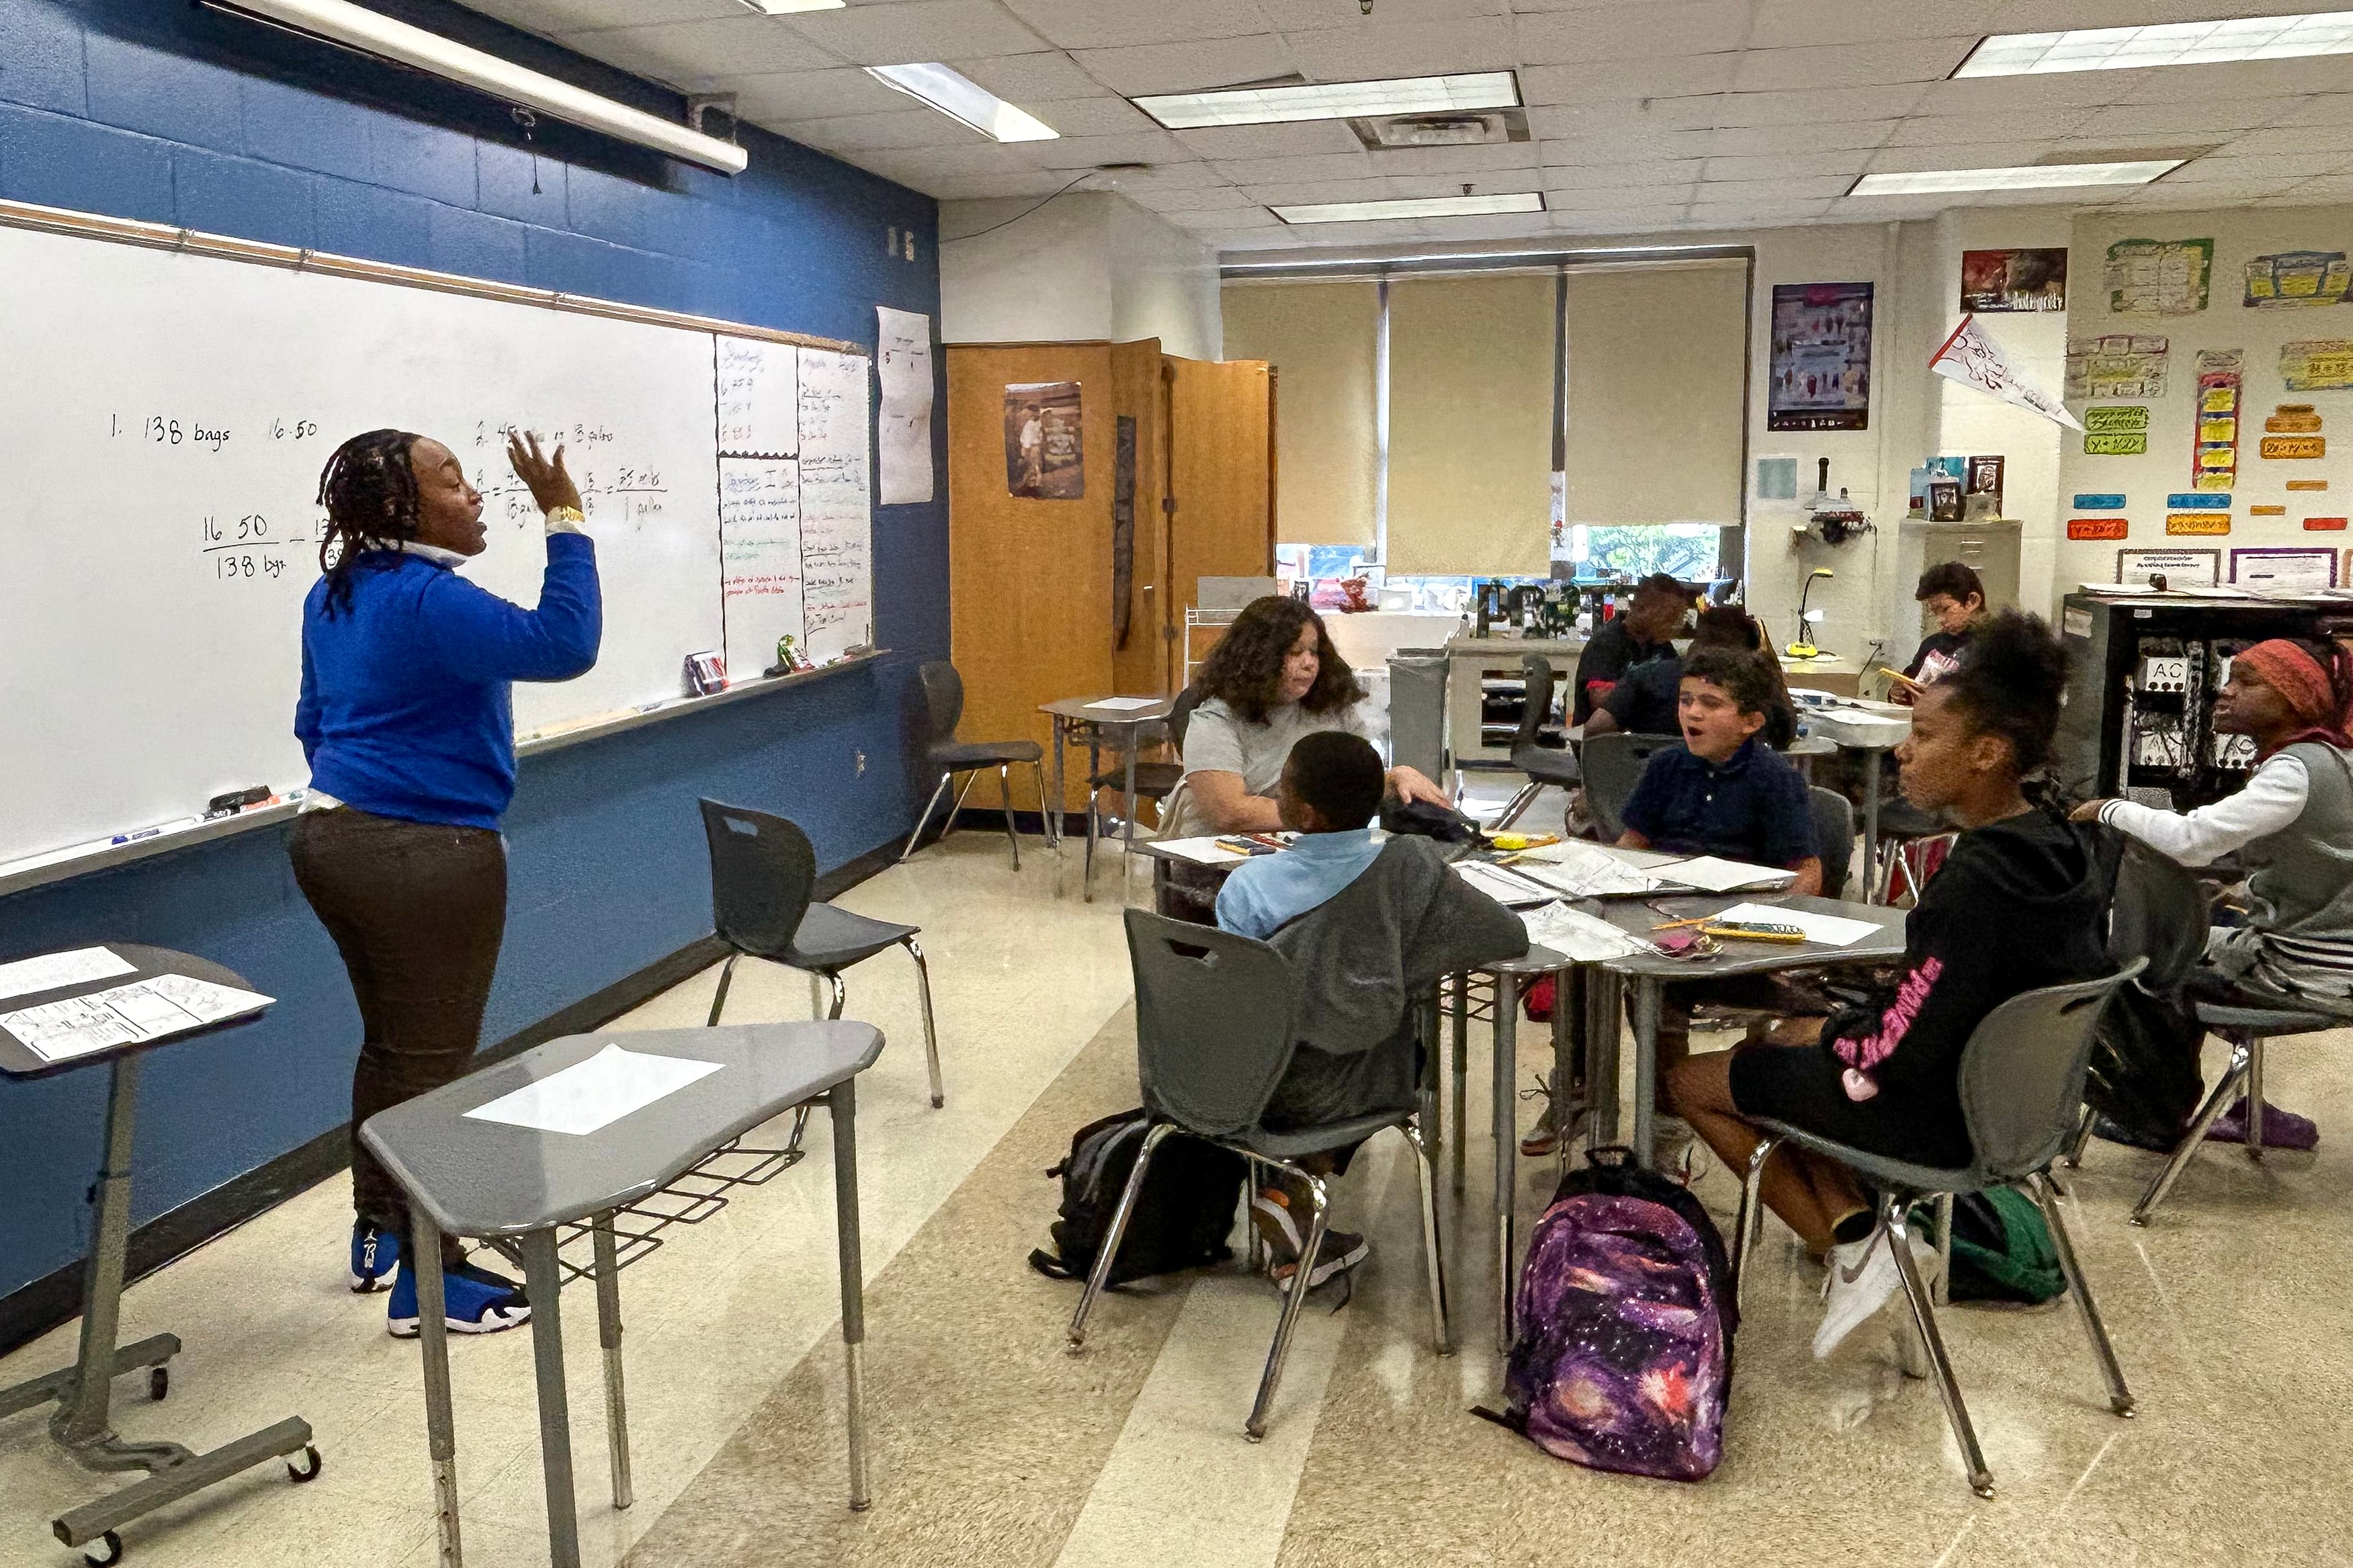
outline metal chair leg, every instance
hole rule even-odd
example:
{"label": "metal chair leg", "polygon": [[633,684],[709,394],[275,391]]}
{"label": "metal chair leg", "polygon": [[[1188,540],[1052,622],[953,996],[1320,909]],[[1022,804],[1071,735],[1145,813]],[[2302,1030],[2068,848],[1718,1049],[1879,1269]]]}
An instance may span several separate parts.
{"label": "metal chair leg", "polygon": [[1490,828],[1489,832],[1499,832],[1509,828],[1533,804],[1544,786],[1540,782],[1532,779],[1514,794]]}
{"label": "metal chair leg", "polygon": [[1449,1011],[1451,1043],[1451,1071],[1452,1093],[1451,1179],[1453,1193],[1459,1197],[1465,1193],[1467,1155],[1467,1107],[1469,1068],[1467,1051],[1470,975],[1459,973],[1451,978],[1451,994]]}
{"label": "metal chair leg", "polygon": [[1451,1333],[1441,1240],[1436,1198],[1437,1177],[1433,1157],[1418,1125],[1409,1125],[1401,1129],[1414,1151],[1421,1205],[1425,1257],[1436,1354],[1443,1358],[1454,1354],[1454,1347]]}
{"label": "metal chair leg", "polygon": [[964,784],[956,795],[946,822],[940,836],[940,843],[953,833],[956,820],[970,792],[979,775],[978,770],[971,770],[966,773]]}
{"label": "metal chair leg", "polygon": [[1736,1223],[1732,1265],[1733,1268],[1734,1304],[1736,1310],[1743,1305],[1748,1265],[1761,1234],[1761,1183],[1767,1164],[1780,1140],[1769,1137],[1761,1140],[1751,1155],[1745,1176]]}
{"label": "metal chair leg", "polygon": [[1256,1443],[1263,1436],[1291,1342],[1328,1227],[1330,1216],[1329,1195],[1324,1181],[1311,1175],[1305,1179],[1314,1209],[1314,1218],[1288,1291],[1252,1411],[1245,1426],[1246,1438]]}
{"label": "metal chair leg", "polygon": [[733,973],[743,954],[732,952],[723,963],[705,1026],[716,1026],[720,1022],[732,981]]}
{"label": "metal chair leg", "polygon": [[2135,1415],[2135,1404],[2075,1253],[2047,1172],[2032,1177],[2031,1191],[2041,1207],[2062,1269],[2080,1312],[2093,1352],[2106,1384],[2111,1412],[2124,1418]]}
{"label": "metal chair leg", "polygon": [[942,795],[945,792],[953,778],[953,773],[943,772],[934,791],[913,830],[898,859],[902,864],[913,852],[920,839],[923,828]]}
{"label": "metal chair leg", "polygon": [[[811,973],[812,1019],[821,1015],[830,1020],[839,1020],[846,1004],[846,984],[839,973],[822,974]],[[795,1108],[795,1121],[786,1146],[786,1153],[796,1162],[799,1157],[807,1125],[814,1101],[805,1101]],[[830,986],[830,1000],[828,1005],[823,987],[828,982]]]}
{"label": "metal chair leg", "polygon": [[1936,1234],[1937,1273],[1932,1284],[1935,1302],[1938,1307],[1949,1305],[1955,1196],[1950,1192],[1936,1194],[1934,1203]]}
{"label": "metal chair leg", "polygon": [[1961,1451],[1972,1490],[1982,1499],[1994,1497],[1994,1487],[1936,1321],[1933,1305],[1912,1253],[1905,1198],[1892,1194],[1882,1198],[1882,1219],[1907,1301],[1930,1359],[1951,1429]]}
{"label": "metal chair leg", "polygon": [[910,953],[917,969],[926,1059],[931,1092],[931,1103],[935,1110],[944,1107],[944,1088],[936,1038],[933,999],[925,957],[913,936],[902,939],[902,943]]}
{"label": "metal chair leg", "polygon": [[1018,871],[1019,868],[1019,851],[1018,833],[1010,795],[1009,781],[1009,766],[1000,763],[999,768],[1001,799],[1007,834],[1011,849],[1014,868]]}
{"label": "metal chair leg", "polygon": [[2248,1079],[2252,1055],[2243,1042],[2234,1043],[2232,1062],[2190,1123],[2165,1167],[2127,1217],[2129,1225],[2145,1226],[2157,1207],[2162,1203],[2184,1168],[2200,1148],[2210,1127]]}
{"label": "metal chair leg", "polygon": [[1040,805],[1041,837],[1049,848],[1059,847],[1059,832],[1053,819],[1059,815],[1060,802],[1051,800],[1048,793],[1042,762],[1031,763]]}
{"label": "metal chair leg", "polygon": [[1254,1219],[1247,1211],[1265,1184],[1263,1163],[1254,1156],[1247,1156],[1248,1186],[1244,1195],[1246,1247],[1246,1266],[1252,1276],[1268,1271],[1271,1266],[1271,1256]]}
{"label": "metal chair leg", "polygon": [[2093,1136],[2096,1120],[2096,1113],[2088,1104],[2084,1108],[2078,1129],[2064,1157],[2064,1163],[2069,1169],[2080,1169],[2083,1156]]}
{"label": "metal chair leg", "polygon": [[1177,1130],[1173,1123],[1158,1122],[1148,1129],[1109,1226],[1100,1244],[1082,1297],[1067,1331],[1067,1352],[1075,1356],[1082,1352],[1087,1320],[1106,1282],[1131,1215],[1143,1189],[1152,1157],[1161,1142]]}
{"label": "metal chair leg", "polygon": [[2263,1042],[2261,1037],[2249,1035],[2245,1039],[2248,1064],[2246,1079],[2245,1153],[2251,1161],[2261,1163],[2263,1152],[2264,1110],[2263,1095]]}

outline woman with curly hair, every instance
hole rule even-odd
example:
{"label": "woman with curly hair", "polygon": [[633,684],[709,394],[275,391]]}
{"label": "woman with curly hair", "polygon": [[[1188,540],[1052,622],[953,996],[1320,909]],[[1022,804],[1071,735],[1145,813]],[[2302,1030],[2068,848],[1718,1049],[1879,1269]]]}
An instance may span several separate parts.
{"label": "woman with curly hair", "polygon": [[[501,822],[516,785],[510,682],[572,679],[593,667],[601,637],[601,594],[594,552],[562,447],[543,458],[536,437],[509,437],[509,460],[545,516],[546,567],[537,608],[524,609],[468,582],[454,570],[487,548],[481,499],[446,445],[406,431],[379,429],[346,440],[325,465],[318,499],[327,514],[317,581],[303,605],[301,692],[293,724],[311,768],[311,786],[290,845],[296,882],[338,948],[357,1002],[364,1034],[353,1077],[353,1123],[460,1077],[471,1065],[502,939],[508,887]],[[354,1139],[351,1286],[355,1293],[391,1288],[387,1328],[399,1338],[420,1332],[406,1200],[399,1185]],[[526,1321],[530,1308],[514,1282],[467,1265],[445,1251],[446,1323],[453,1332],[491,1332]]]}
{"label": "woman with curly hair", "polygon": [[[1305,603],[1272,595],[1254,601],[1244,609],[1205,660],[1193,683],[1204,698],[1191,716],[1182,750],[1187,789],[1175,832],[1181,834],[1275,831],[1282,825],[1274,795],[1293,745],[1307,734],[1334,730],[1368,737],[1371,728],[1358,708],[1367,695],[1331,641],[1321,619]],[[1450,804],[1437,784],[1411,767],[1394,767],[1386,773],[1389,794],[1402,800]]]}

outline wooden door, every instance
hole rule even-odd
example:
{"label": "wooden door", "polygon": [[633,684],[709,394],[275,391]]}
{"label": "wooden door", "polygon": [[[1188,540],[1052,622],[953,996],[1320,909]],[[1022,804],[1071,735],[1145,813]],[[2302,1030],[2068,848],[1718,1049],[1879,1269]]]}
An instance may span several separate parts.
{"label": "wooden door", "polygon": [[1203,576],[1271,576],[1274,542],[1272,376],[1264,361],[1202,362],[1169,356],[1163,360],[1168,393],[1168,489],[1174,504],[1169,517],[1168,569],[1171,624],[1181,630],[1185,612],[1198,604],[1198,580]]}

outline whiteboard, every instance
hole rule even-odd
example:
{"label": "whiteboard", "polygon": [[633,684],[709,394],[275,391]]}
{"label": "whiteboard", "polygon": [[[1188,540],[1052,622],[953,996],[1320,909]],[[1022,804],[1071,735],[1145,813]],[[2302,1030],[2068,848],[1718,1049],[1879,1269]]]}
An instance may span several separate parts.
{"label": "whiteboard", "polygon": [[[606,626],[597,666],[575,681],[515,686],[515,729],[522,736],[680,696],[686,655],[724,647],[736,679],[760,673],[788,630],[822,660],[871,639],[866,360],[861,356],[501,300],[0,226],[0,339],[9,374],[0,380],[0,864],[200,813],[212,795],[260,784],[283,793],[308,782],[290,721],[299,689],[301,604],[318,572],[317,474],[337,442],[379,426],[410,429],[448,444],[484,494],[490,548],[462,569],[477,584],[526,606],[536,604],[545,559],[539,512],[504,459],[502,428],[512,423],[565,442],[598,551]],[[791,431],[794,459],[766,482],[789,488],[793,554],[801,552],[801,511],[813,517],[809,563],[792,562],[794,588],[731,636],[723,563],[721,430],[730,418],[752,437]],[[758,374],[730,388],[722,350],[753,345]],[[799,495],[804,447],[817,493]]]}

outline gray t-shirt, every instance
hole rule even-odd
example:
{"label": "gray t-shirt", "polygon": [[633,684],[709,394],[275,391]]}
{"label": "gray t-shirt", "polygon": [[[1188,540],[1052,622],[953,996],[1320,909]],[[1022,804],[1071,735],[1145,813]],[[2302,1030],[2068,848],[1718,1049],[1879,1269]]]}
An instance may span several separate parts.
{"label": "gray t-shirt", "polygon": [[[1187,776],[1205,771],[1239,773],[1247,794],[1272,797],[1292,747],[1304,735],[1327,731],[1339,731],[1370,739],[1374,731],[1359,704],[1312,715],[1294,702],[1271,707],[1261,723],[1245,721],[1219,698],[1201,702],[1189,718],[1182,756]],[[1194,805],[1189,789],[1169,830],[1174,837],[1195,836],[1211,831]]]}

